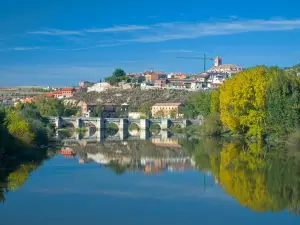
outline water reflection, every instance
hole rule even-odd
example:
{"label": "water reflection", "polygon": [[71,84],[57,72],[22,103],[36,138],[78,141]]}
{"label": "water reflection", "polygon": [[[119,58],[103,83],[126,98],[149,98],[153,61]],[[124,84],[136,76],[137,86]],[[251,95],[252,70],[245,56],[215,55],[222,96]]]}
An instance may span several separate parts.
{"label": "water reflection", "polygon": [[[77,137],[78,133],[64,135],[59,132],[58,136],[60,141],[56,148],[56,155],[62,155],[69,160],[76,159],[78,164],[97,164],[104,168],[108,168],[116,174],[121,175],[136,173],[148,175],[164,174],[174,172],[201,171],[203,175],[204,190],[209,186],[216,184],[224,190],[226,194],[237,200],[240,205],[257,212],[264,212],[268,211],[275,212],[286,210],[292,214],[299,215],[300,197],[300,157],[284,148],[270,149],[260,143],[248,143],[203,137],[196,140],[180,135],[175,135],[168,132],[161,132],[157,134],[148,133],[136,135],[139,139],[134,139],[132,135],[120,140],[121,135],[114,139],[110,134],[104,134],[103,139],[90,137],[96,134],[89,131],[89,135],[85,133]],[[1,170],[0,199],[4,200],[6,191],[14,191],[21,187],[27,180],[31,172],[39,168],[43,160],[53,156],[52,154],[39,153],[35,160],[28,162],[28,157],[20,158],[19,163],[8,161],[1,165],[14,165],[8,170]],[[212,181],[208,182],[207,176],[213,177]]]}
{"label": "water reflection", "polygon": [[95,142],[99,142],[106,139],[111,140],[146,140],[150,138],[156,138],[165,139],[170,137],[171,133],[166,130],[129,130],[131,131],[125,130],[119,130],[114,128],[110,128],[101,130],[98,130],[94,127],[86,127],[85,129],[77,131],[73,129],[65,130],[58,130],[56,136],[57,140],[60,140],[66,142],[75,142],[79,141]]}

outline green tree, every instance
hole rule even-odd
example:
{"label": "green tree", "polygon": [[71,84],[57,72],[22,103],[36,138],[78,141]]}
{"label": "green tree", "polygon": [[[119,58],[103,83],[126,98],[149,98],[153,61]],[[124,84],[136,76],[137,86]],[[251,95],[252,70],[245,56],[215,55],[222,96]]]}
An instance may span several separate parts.
{"label": "green tree", "polygon": [[6,117],[5,120],[5,124],[9,132],[17,138],[21,139],[24,143],[31,144],[32,144],[35,138],[35,134],[31,131],[29,122],[24,118],[22,117],[21,113],[15,110],[12,110],[8,112]]}
{"label": "green tree", "polygon": [[277,68],[270,68],[269,72],[271,79],[271,83],[268,88],[267,93],[267,106],[266,125],[266,129],[269,137],[273,140],[285,139],[289,133],[293,132],[299,126],[300,93],[299,78],[296,76],[285,72]]}
{"label": "green tree", "polygon": [[114,71],[112,76],[115,77],[120,78],[126,76],[126,74],[124,70],[119,68],[116,68],[118,69],[114,69],[116,70]]}
{"label": "green tree", "polygon": [[118,77],[112,76],[110,77],[105,78],[105,81],[109,83],[110,85],[115,86],[117,85],[119,81]]}
{"label": "green tree", "polygon": [[151,111],[153,103],[151,102],[146,102],[142,104],[138,111],[143,114],[146,115],[146,118],[150,118],[151,116]]}
{"label": "green tree", "polygon": [[219,88],[214,90],[213,89],[211,96],[211,112],[214,113],[220,113],[220,90]]}
{"label": "green tree", "polygon": [[195,118],[198,116],[206,116],[210,114],[211,112],[211,92],[209,91],[202,91],[192,95],[186,102],[185,104],[184,113],[187,118]]}
{"label": "green tree", "polygon": [[145,76],[139,76],[138,79],[138,83],[142,83],[146,80]]}
{"label": "green tree", "polygon": [[216,136],[221,134],[222,127],[219,114],[215,113],[212,113],[204,118],[204,124],[203,129],[205,134],[208,135],[212,136]]}

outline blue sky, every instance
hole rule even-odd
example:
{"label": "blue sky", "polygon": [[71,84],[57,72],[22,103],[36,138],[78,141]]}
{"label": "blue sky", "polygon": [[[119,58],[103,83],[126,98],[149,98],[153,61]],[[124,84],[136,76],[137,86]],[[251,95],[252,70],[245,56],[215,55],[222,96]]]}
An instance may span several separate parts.
{"label": "blue sky", "polygon": [[203,65],[202,61],[175,58],[179,56],[200,56],[204,53],[213,57],[220,55],[225,63],[235,63],[245,67],[254,66],[259,64],[285,66],[290,66],[300,62],[300,18],[299,9],[300,3],[296,0],[266,0],[262,1],[255,0],[243,2],[234,0],[228,1],[203,1],[195,0],[183,1],[155,0],[149,1],[137,0],[119,1],[113,0],[109,1],[39,0],[12,0],[6,1],[2,0],[0,10],[0,86],[15,85],[74,85],[81,80],[98,80],[110,75],[115,68],[120,67],[127,72],[138,72],[153,68],[170,72],[181,72],[194,73],[202,71]]}

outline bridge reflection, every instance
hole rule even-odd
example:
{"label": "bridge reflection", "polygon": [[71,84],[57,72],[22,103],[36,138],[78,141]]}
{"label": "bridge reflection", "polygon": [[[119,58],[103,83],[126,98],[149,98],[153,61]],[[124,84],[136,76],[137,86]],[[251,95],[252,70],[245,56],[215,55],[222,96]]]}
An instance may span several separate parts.
{"label": "bridge reflection", "polygon": [[[56,138],[61,141],[64,142],[73,142],[84,141],[89,143],[98,142],[99,142],[103,140],[110,140],[114,141],[123,140],[145,140],[152,139],[157,141],[160,140],[164,140],[169,139],[172,135],[169,131],[165,130],[161,130],[157,133],[153,133],[149,130],[140,130],[137,132],[130,132],[126,130],[118,130],[118,131],[114,133],[110,133],[107,129],[99,130],[96,129],[92,127],[87,127],[85,131],[77,132],[73,131],[70,135],[66,136],[66,132],[58,130],[56,134]],[[131,134],[133,133],[134,135]]]}

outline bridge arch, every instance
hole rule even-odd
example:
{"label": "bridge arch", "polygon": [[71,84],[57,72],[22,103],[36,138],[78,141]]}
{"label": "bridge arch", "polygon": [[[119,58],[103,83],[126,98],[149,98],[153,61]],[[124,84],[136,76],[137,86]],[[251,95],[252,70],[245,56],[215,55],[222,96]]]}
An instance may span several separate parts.
{"label": "bridge arch", "polygon": [[139,124],[135,122],[132,122],[128,124],[128,131],[131,137],[132,136],[139,136],[140,134],[140,129],[141,131]]}
{"label": "bridge arch", "polygon": [[118,133],[120,129],[119,128],[119,124],[115,123],[117,122],[111,121],[107,121],[105,124],[105,133],[106,135],[104,136],[116,136]]}
{"label": "bridge arch", "polygon": [[69,128],[76,129],[76,122],[71,120],[63,120],[61,123],[61,128]]}

